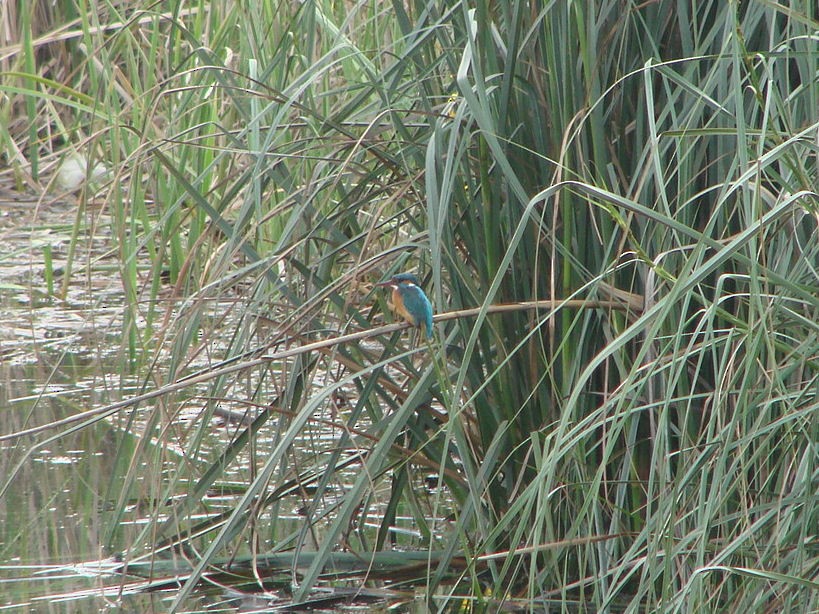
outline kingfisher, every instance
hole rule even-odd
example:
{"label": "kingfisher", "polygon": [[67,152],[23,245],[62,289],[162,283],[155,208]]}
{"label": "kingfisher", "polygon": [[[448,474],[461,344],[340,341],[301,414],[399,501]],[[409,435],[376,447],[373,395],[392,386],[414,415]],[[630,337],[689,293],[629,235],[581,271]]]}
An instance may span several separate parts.
{"label": "kingfisher", "polygon": [[393,276],[387,281],[375,285],[392,289],[391,301],[393,310],[397,311],[408,323],[415,327],[420,327],[428,339],[432,339],[433,313],[432,306],[428,298],[420,286],[418,278],[413,273],[401,273]]}

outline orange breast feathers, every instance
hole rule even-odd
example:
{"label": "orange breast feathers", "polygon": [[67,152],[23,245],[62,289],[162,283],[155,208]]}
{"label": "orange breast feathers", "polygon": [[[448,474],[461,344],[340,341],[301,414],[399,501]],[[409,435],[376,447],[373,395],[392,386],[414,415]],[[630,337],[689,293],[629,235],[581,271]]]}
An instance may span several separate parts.
{"label": "orange breast feathers", "polygon": [[415,317],[407,310],[398,287],[395,287],[392,292],[392,309],[397,312],[408,322],[413,326],[417,327],[419,324]]}

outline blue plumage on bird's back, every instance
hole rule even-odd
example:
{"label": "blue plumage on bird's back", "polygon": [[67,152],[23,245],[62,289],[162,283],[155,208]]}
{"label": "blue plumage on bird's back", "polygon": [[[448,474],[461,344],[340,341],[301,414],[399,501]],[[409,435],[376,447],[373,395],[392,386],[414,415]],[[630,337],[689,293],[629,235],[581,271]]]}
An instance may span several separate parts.
{"label": "blue plumage on bird's back", "polygon": [[420,287],[411,283],[403,283],[399,288],[399,292],[402,294],[404,306],[404,316],[413,326],[422,328],[427,338],[432,338],[432,307],[428,298]]}
{"label": "blue plumage on bird's back", "polygon": [[380,286],[388,286],[392,288],[392,297],[393,309],[399,313],[412,326],[421,328],[428,339],[432,338],[433,314],[431,303],[422,289],[416,276],[410,273],[403,273],[393,276],[389,281],[376,284]]}

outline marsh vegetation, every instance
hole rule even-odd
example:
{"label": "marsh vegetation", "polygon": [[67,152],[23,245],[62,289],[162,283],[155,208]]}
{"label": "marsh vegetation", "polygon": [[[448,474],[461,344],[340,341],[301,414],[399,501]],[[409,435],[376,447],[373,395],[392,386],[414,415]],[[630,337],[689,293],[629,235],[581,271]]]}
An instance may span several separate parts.
{"label": "marsh vegetation", "polygon": [[[357,604],[434,611],[819,611],[819,456],[819,241],[819,16],[813,2],[465,2],[67,1],[5,3],[0,71],[2,381],[0,564],[16,606],[62,595],[67,610],[140,598],[138,609],[229,608],[251,597],[256,607]],[[394,320],[377,282],[407,269],[419,276],[438,314],[429,344]],[[48,564],[49,581],[39,583],[28,565]]]}

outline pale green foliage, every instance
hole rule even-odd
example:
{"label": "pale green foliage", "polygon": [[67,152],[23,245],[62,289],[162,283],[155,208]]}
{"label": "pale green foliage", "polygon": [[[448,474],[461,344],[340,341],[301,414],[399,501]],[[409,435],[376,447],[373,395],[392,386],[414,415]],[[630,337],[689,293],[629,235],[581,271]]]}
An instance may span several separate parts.
{"label": "pale green foliage", "polygon": [[[817,275],[819,18],[811,2],[622,2],[277,3],[218,1],[166,14],[127,11],[129,26],[104,31],[83,22],[77,35],[106,69],[96,73],[77,47],[68,50],[79,65],[67,87],[95,98],[95,104],[43,81],[33,85],[42,115],[55,108],[71,133],[89,136],[88,145],[128,190],[114,192],[123,263],[144,247],[152,254],[154,280],[165,267],[187,301],[176,320],[138,332],[146,356],[169,351],[170,362],[152,365],[157,378],[172,381],[212,338],[210,302],[245,280],[234,336],[219,351],[228,359],[258,346],[253,313],[273,314],[277,332],[270,344],[318,330],[347,331],[367,327],[384,300],[358,285],[399,270],[418,269],[437,311],[546,298],[631,298],[633,310],[564,308],[465,318],[437,326],[438,340],[420,369],[403,355],[408,384],[395,388],[383,368],[398,358],[341,346],[341,382],[358,389],[346,426],[368,430],[373,439],[342,435],[314,458],[319,493],[310,499],[315,525],[276,543],[305,548],[315,528],[322,557],[341,544],[363,553],[383,547],[386,528],[398,507],[409,510],[426,538],[439,528],[419,508],[407,477],[419,461],[393,446],[414,450],[443,475],[458,515],[457,529],[426,541],[448,555],[429,570],[431,594],[455,554],[468,556],[476,594],[486,597],[566,600],[582,611],[807,611],[818,608],[817,393],[819,389],[819,279]],[[230,521],[199,551],[197,574],[228,545],[244,543],[245,509],[291,469],[288,452],[337,386],[338,362],[312,353],[260,375],[261,384],[217,378],[210,396],[268,402],[276,390],[283,408],[260,470]],[[329,516],[315,514],[343,448],[368,449],[363,469]],[[349,530],[376,501],[388,509],[377,539]],[[180,526],[219,472],[211,469],[176,510]],[[449,412],[443,424],[422,422],[431,397]],[[322,567],[320,558],[305,571],[297,597],[304,597]],[[142,304],[148,323],[156,322],[155,306]],[[185,452],[196,456],[201,432]],[[127,19],[109,7],[105,20]],[[165,523],[160,538],[181,529]]]}

